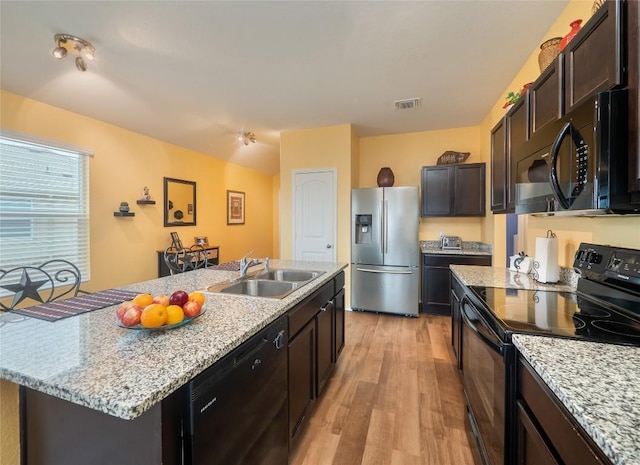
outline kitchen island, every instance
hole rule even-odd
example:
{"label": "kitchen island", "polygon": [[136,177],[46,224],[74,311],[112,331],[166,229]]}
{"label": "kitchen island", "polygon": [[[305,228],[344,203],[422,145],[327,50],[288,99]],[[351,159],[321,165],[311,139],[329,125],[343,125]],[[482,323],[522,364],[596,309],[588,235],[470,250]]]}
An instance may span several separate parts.
{"label": "kitchen island", "polygon": [[[0,377],[30,389],[70,403],[117,419],[140,420],[145,414],[156,415],[155,410],[188,382],[329,282],[345,268],[347,264],[281,261],[272,260],[271,267],[322,271],[322,275],[280,300],[206,293],[205,313],[191,323],[175,329],[155,331],[125,329],[116,325],[115,305],[52,323],[9,313],[0,314]],[[217,270],[198,270],[178,275],[138,283],[121,288],[137,292],[168,295],[179,289],[191,292],[237,277],[237,273]]]}

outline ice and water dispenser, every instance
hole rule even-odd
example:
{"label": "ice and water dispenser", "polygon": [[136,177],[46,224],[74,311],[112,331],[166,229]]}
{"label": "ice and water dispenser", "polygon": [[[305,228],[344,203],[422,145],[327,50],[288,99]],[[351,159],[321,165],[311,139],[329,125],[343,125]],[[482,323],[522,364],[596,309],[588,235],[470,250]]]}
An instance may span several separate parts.
{"label": "ice and water dispenser", "polygon": [[372,214],[355,214],[355,244],[372,244]]}

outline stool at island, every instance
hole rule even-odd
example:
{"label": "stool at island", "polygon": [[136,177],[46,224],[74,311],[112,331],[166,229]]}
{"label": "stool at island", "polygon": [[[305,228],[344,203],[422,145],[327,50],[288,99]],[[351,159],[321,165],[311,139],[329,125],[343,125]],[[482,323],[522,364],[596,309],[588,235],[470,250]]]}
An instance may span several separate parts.
{"label": "stool at island", "polygon": [[66,260],[54,259],[37,266],[19,266],[0,270],[0,287],[3,297],[13,297],[8,305],[0,302],[1,310],[12,310],[22,302],[28,299],[34,301],[38,304],[47,303],[68,297],[75,297],[81,292],[80,288],[81,278],[81,273],[77,266]]}
{"label": "stool at island", "polygon": [[158,262],[158,277],[164,277],[200,268],[210,267],[219,263],[219,246],[203,246],[195,244],[189,247],[176,247],[173,245],[164,250],[157,250]]}

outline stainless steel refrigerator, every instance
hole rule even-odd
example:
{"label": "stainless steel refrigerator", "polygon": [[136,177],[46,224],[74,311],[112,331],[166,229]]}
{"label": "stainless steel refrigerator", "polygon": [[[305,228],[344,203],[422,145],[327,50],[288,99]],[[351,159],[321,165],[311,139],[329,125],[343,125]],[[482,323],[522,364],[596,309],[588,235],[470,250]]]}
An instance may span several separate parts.
{"label": "stainless steel refrigerator", "polygon": [[418,187],[404,187],[352,189],[351,300],[352,309],[418,316],[419,308],[419,217],[419,194]]}

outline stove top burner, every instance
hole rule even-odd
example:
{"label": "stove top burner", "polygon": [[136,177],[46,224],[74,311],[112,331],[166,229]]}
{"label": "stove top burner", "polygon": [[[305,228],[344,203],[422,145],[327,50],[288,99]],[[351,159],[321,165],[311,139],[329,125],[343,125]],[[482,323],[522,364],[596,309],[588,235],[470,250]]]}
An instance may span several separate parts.
{"label": "stove top burner", "polygon": [[640,338],[640,324],[633,322],[628,323],[611,321],[607,320],[600,321],[596,321],[592,322],[592,325],[597,328],[607,332],[626,337],[635,338]]}
{"label": "stove top burner", "polygon": [[581,295],[567,292],[482,287],[470,286],[473,292],[489,311],[492,326],[506,339],[510,337],[509,333],[520,333],[543,334],[625,344],[640,345],[640,322],[611,308],[606,307]]}

